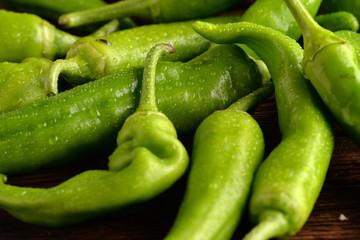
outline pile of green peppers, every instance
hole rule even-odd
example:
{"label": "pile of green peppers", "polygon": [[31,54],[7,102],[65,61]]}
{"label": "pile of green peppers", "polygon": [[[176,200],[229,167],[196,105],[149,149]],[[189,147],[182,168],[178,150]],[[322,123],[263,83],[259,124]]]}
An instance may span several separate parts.
{"label": "pile of green peppers", "polygon": [[[244,236],[245,240],[284,238],[295,236],[308,219],[323,186],[334,148],[334,123],[338,123],[356,143],[360,145],[360,76],[359,0],[255,0],[244,11],[228,14],[229,10],[243,7],[245,1],[225,0],[194,1],[190,0],[132,0],[109,2],[98,0],[77,1],[73,0],[0,0],[0,45],[0,177],[0,207],[19,220],[32,224],[55,227],[75,224],[149,200],[170,189],[180,179],[186,177],[186,188],[176,217],[163,240],[230,240],[243,219],[249,219],[254,227]],[[53,187],[41,188],[15,186],[6,183],[9,177],[33,172],[104,154],[108,154],[108,169],[85,171]],[[250,113],[270,96],[275,96],[279,125],[282,137],[278,145],[265,154],[266,143],[260,126]],[[186,144],[182,135],[193,136],[190,146]]]}

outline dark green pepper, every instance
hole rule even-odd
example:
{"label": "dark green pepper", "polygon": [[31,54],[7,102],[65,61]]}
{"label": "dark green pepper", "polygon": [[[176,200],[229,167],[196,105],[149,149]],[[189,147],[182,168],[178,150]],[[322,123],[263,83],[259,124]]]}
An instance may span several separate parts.
{"label": "dark green pepper", "polygon": [[0,18],[2,22],[0,25],[0,31],[1,35],[0,42],[1,47],[0,52],[0,62],[3,61],[20,62],[26,58],[33,57],[40,57],[47,58],[52,60],[60,56],[64,56],[72,44],[80,38],[78,37],[58,29],[56,27],[45,20],[33,14],[19,13],[0,9]]}
{"label": "dark green pepper", "polygon": [[294,235],[305,223],[311,213],[323,185],[332,154],[334,143],[333,131],[325,108],[322,102],[309,82],[304,78],[302,66],[303,51],[301,46],[293,39],[275,30],[257,24],[241,22],[237,23],[217,25],[208,23],[198,22],[193,25],[195,30],[208,39],[217,43],[244,43],[258,54],[268,67],[275,87],[275,97],[278,114],[278,119],[282,138],[280,144],[271,152],[260,166],[255,177],[250,200],[249,208],[251,219],[256,225],[244,239],[266,239],[288,237]]}
{"label": "dark green pepper", "polygon": [[[244,13],[242,16],[241,21],[249,22],[263,25],[272,28],[281,32],[295,39],[301,38],[301,32],[294,18],[284,2],[284,0],[256,0]],[[304,5],[313,16],[316,14],[319,8],[322,1],[320,0],[301,0]]]}
{"label": "dark green pepper", "polygon": [[[68,161],[104,153],[113,147],[115,138],[114,133],[118,132],[125,118],[133,112],[138,101],[138,83],[141,78],[142,68],[118,71],[118,73],[62,92],[55,96],[38,101],[31,105],[0,115],[0,173],[11,174],[26,172],[56,164],[63,164]],[[182,133],[192,131],[207,116],[216,110],[225,108],[242,96],[246,95],[260,86],[261,79],[256,66],[238,46],[215,46],[197,57],[185,63],[161,61],[158,65],[157,84],[157,104],[160,110],[166,114],[174,124],[177,130]]]}
{"label": "dark green pepper", "polygon": [[[55,61],[49,72],[49,76],[46,81],[49,94],[57,94],[57,80],[60,73],[72,84],[79,84],[111,74],[116,73],[119,69],[128,68],[139,67],[143,65],[146,53],[153,45],[162,42],[166,42],[177,48],[177,53],[165,58],[168,60],[173,60],[186,61],[199,54],[209,48],[210,43],[193,31],[191,25],[194,21],[147,25],[120,31],[99,38],[93,37],[84,37],[74,44],[68,52],[66,58]],[[231,22],[239,20],[237,16],[227,16],[208,19],[212,22]]]}
{"label": "dark green pepper", "polygon": [[240,99],[225,110],[216,111],[201,122],[195,133],[191,161],[191,166],[184,198],[174,223],[169,232],[164,239],[169,240],[195,240],[204,239],[209,240],[230,239],[245,209],[253,177],[257,168],[263,159],[265,145],[262,130],[256,121],[246,111],[258,104],[273,92],[273,84],[269,82],[262,87]]}
{"label": "dark green pepper", "polygon": [[157,22],[170,22],[188,20],[207,17],[211,17],[219,14],[229,9],[236,4],[240,3],[243,0],[215,0],[199,1],[187,0],[183,1],[173,0],[128,0],[124,1],[120,1],[100,7],[62,15],[59,19],[59,23],[67,27],[73,27],[101,21],[110,20],[114,18],[133,17],[145,18]]}
{"label": "dark green pepper", "polygon": [[358,20],[360,21],[360,1],[356,0],[323,0],[321,5],[320,7],[320,11],[325,13],[341,11],[345,11],[353,13]]}
{"label": "dark green pepper", "polygon": [[0,3],[5,5],[5,6],[19,11],[31,13],[41,16],[43,18],[51,20],[57,20],[60,15],[71,12],[94,8],[106,5],[106,2],[99,0],[55,0],[47,1],[49,0],[0,0]]}
{"label": "dark green pepper", "polygon": [[344,39],[332,32],[319,26],[298,1],[289,0],[285,0],[299,24],[302,30],[304,38],[304,57],[303,61],[304,69],[304,73],[313,85],[324,102],[340,124],[351,137],[360,145],[360,67],[357,54],[352,45]]}
{"label": "dark green pepper", "polygon": [[[4,4],[5,8],[11,9],[11,10],[29,13],[35,14],[42,18],[43,18],[52,22],[56,22],[61,14],[65,14],[71,12],[94,8],[103,6],[108,4],[101,0],[75,0],[54,0],[50,1],[44,0],[0,0],[0,4]],[[101,23],[79,27],[75,29],[74,33],[75,32],[82,35],[91,33],[100,27],[101,27]],[[129,18],[122,18],[117,20],[119,23],[119,28],[122,29],[131,28],[136,26],[135,22]]]}
{"label": "dark green pepper", "polygon": [[[174,49],[170,45],[160,44],[151,49],[146,60],[143,76],[139,105],[135,112],[127,118],[118,134],[117,147],[109,159],[109,171],[101,170],[86,171],[72,178],[57,186],[47,189],[26,188],[0,184],[0,206],[14,216],[25,222],[49,226],[60,226],[77,223],[98,215],[110,212],[131,204],[145,201],[154,197],[167,189],[172,185],[184,174],[188,164],[188,155],[186,149],[178,139],[176,131],[172,123],[163,113],[159,112],[156,105],[155,88],[155,72],[157,62],[161,54],[171,53]],[[7,179],[3,175],[3,180]]]}
{"label": "dark green pepper", "polygon": [[359,22],[358,20],[352,13],[344,11],[338,11],[340,12],[335,12],[331,13],[318,15],[314,17],[315,21],[321,26],[331,31],[338,31],[343,30],[354,31],[358,31],[359,27]]}
{"label": "dark green pepper", "polygon": [[0,112],[5,112],[24,106],[41,99],[47,97],[45,89],[44,79],[49,68],[52,62],[51,60],[43,58],[28,58],[20,63],[4,62],[0,62],[0,94],[1,98],[0,107]]}

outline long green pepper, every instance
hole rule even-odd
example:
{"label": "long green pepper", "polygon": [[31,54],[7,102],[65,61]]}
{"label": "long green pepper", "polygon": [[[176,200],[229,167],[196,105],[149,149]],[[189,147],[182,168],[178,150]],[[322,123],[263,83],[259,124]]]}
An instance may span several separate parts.
{"label": "long green pepper", "polygon": [[[76,42],[67,53],[66,59],[60,59],[55,61],[49,72],[46,82],[49,94],[57,94],[57,85],[58,77],[61,73],[71,84],[79,84],[111,74],[115,73],[120,69],[125,68],[142,67],[146,54],[153,45],[162,42],[167,42],[176,48],[178,52],[164,58],[170,60],[186,61],[208,49],[210,45],[210,42],[198,35],[191,27],[193,21],[172,23],[147,25],[120,31],[101,37],[85,37]],[[208,19],[207,21],[216,22],[233,22],[238,20],[238,16],[227,16]]]}
{"label": "long green pepper", "polygon": [[44,0],[0,0],[0,3],[4,4],[7,7],[21,11],[35,14],[44,18],[51,20],[57,20],[60,15],[71,12],[94,8],[103,6],[107,4],[105,1],[99,0],[50,0],[52,1]]}
{"label": "long green pepper", "polygon": [[[158,44],[150,50],[145,64],[139,105],[134,113],[128,117],[118,134],[117,147],[109,159],[109,171],[99,170],[86,171],[72,178],[57,186],[47,189],[26,188],[0,184],[0,206],[14,216],[25,222],[49,226],[62,226],[77,223],[98,215],[110,212],[131,204],[142,202],[152,198],[169,188],[173,184],[184,174],[188,164],[188,155],[186,149],[178,139],[175,127],[167,117],[157,109],[155,91],[155,72],[157,62],[161,54],[171,53],[174,49],[170,45]],[[5,176],[1,177],[6,180]]]}
{"label": "long green pepper", "polygon": [[[38,101],[31,105],[0,115],[0,172],[6,174],[18,174],[79,159],[105,153],[115,145],[115,136],[126,117],[133,112],[138,101],[138,83],[141,79],[142,68],[118,71],[118,73],[62,92],[55,96]],[[185,63],[160,61],[158,65],[157,76],[157,107],[168,116],[180,133],[192,131],[207,116],[216,110],[225,108],[242,96],[246,95],[260,86],[261,80],[256,66],[238,46],[215,46],[197,57]]]}
{"label": "long green pepper", "polygon": [[216,111],[202,121],[195,133],[192,151],[191,166],[184,197],[174,223],[164,240],[211,240],[230,239],[236,228],[245,209],[253,177],[256,170],[263,158],[265,145],[262,130],[258,124],[247,111],[262,101],[273,92],[273,84],[269,82],[262,87],[237,101],[225,110]]}
{"label": "long green pepper", "polygon": [[114,19],[114,18],[133,17],[144,18],[156,22],[171,22],[188,20],[215,16],[229,9],[236,4],[242,2],[242,0],[212,0],[202,1],[185,0],[181,1],[175,0],[127,0],[125,1],[120,1],[100,7],[77,12],[65,14],[59,17],[59,23],[67,27],[73,27],[96,22]]}
{"label": "long green pepper", "polygon": [[33,14],[21,13],[0,9],[0,17],[1,21],[0,26],[0,34],[1,32],[0,43],[1,47],[0,52],[0,62],[3,61],[20,62],[26,58],[33,57],[40,57],[47,58],[52,60],[56,58],[65,56],[71,45],[77,41],[79,37],[73,35],[58,29],[53,25],[45,20]]}
{"label": "long green pepper", "polygon": [[303,59],[304,73],[313,85],[326,105],[347,133],[354,139],[357,144],[360,144],[360,66],[358,57],[356,51],[352,45],[338,35],[318,25],[302,6],[300,2],[292,0],[285,0],[301,28],[304,37],[304,55]]}
{"label": "long green pepper", "polygon": [[247,45],[257,53],[268,67],[274,83],[276,104],[278,112],[278,119],[282,137],[280,144],[272,151],[260,166],[255,177],[250,200],[249,212],[252,220],[256,225],[243,239],[266,239],[288,237],[294,235],[306,222],[312,210],[323,185],[332,154],[334,143],[333,132],[324,107],[311,85],[303,76],[302,62],[303,52],[301,47],[296,41],[277,31],[260,25],[242,22],[231,24],[218,25],[196,21],[194,28],[197,32],[208,39],[217,43],[242,43]]}

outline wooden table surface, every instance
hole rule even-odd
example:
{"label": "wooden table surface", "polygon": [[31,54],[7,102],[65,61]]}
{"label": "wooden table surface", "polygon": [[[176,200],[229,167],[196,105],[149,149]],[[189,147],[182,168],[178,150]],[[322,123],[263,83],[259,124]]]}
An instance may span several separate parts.
{"label": "wooden table surface", "polygon": [[[4,211],[0,209],[0,240],[31,239],[78,240],[94,239],[119,240],[149,240],[162,239],[171,226],[182,198],[185,186],[186,177],[184,177],[166,192],[146,203],[127,208],[122,211],[102,216],[84,223],[62,228],[48,228],[24,223],[14,218]],[[360,238],[360,149],[340,128],[336,126],[336,144],[331,163],[324,186],[313,211],[306,224],[297,235],[293,236],[291,240],[330,239],[354,240]],[[11,177],[8,183],[21,186],[42,187],[53,186],[83,171],[90,169],[106,169],[107,155],[103,157],[84,160],[56,168],[43,170],[29,175]],[[263,103],[252,113],[255,119],[260,123],[266,139],[267,151],[271,150],[280,140],[280,135],[277,123],[277,114],[274,98],[271,97]],[[235,233],[233,239],[240,239],[251,227],[246,216],[244,216]],[[181,138],[190,146],[191,142],[191,136],[185,136]]]}

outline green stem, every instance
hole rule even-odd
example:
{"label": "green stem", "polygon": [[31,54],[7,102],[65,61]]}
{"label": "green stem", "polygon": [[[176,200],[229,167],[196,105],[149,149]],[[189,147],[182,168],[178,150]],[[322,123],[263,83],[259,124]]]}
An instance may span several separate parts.
{"label": "green stem", "polygon": [[304,39],[304,62],[314,59],[313,58],[317,53],[317,52],[328,45],[334,44],[343,42],[342,40],[330,31],[324,28],[319,25],[305,8],[299,0],[284,0],[292,13],[302,32]]}
{"label": "green stem", "polygon": [[274,210],[268,210],[263,212],[260,218],[259,224],[254,227],[248,234],[247,233],[243,239],[244,240],[266,240],[274,238],[283,236],[287,233],[288,229],[288,224],[284,215],[282,212]]}
{"label": "green stem", "polygon": [[232,109],[240,111],[247,111],[253,107],[257,105],[265,99],[273,92],[274,88],[273,83],[271,82],[267,82],[261,87],[257,89],[251,93],[241,98],[230,106],[229,105],[228,109]]}
{"label": "green stem", "polygon": [[65,70],[67,71],[65,72],[70,72],[75,74],[77,73],[81,73],[81,70],[78,64],[74,61],[69,60],[59,59],[52,64],[45,79],[45,89],[46,93],[48,96],[52,96],[58,94],[58,80],[60,73],[61,73]]}
{"label": "green stem", "polygon": [[151,7],[157,4],[157,0],[146,1],[142,0],[127,0],[125,1],[119,1],[114,3],[99,7],[81,11],[65,14],[59,17],[59,24],[63,25],[67,27],[75,27],[87,24],[109,20],[117,18],[130,17],[144,17],[148,16],[152,14]]}
{"label": "green stem", "polygon": [[305,38],[306,38],[315,34],[318,33],[321,28],[320,26],[313,18],[303,5],[299,0],[285,0],[286,3],[291,12],[298,24]]}
{"label": "green stem", "polygon": [[159,59],[161,55],[169,54],[175,52],[175,49],[169,44],[157,44],[150,50],[146,58],[144,68],[140,99],[139,105],[136,111],[157,111],[155,92],[155,85],[156,67]]}

